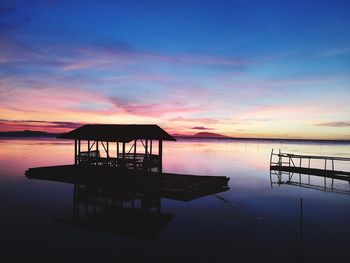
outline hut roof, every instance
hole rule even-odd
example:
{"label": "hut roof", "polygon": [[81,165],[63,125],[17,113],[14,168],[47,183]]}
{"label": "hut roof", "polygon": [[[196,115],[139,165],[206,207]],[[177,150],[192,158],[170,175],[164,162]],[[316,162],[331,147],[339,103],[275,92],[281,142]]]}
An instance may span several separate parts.
{"label": "hut roof", "polygon": [[176,141],[176,139],[172,136],[166,132],[157,125],[141,125],[133,124],[129,125],[119,124],[98,124],[94,125],[85,125],[78,128],[67,133],[61,134],[56,138],[71,139],[94,140],[117,142],[115,141],[124,142],[129,142],[136,139],[163,140],[166,141]]}

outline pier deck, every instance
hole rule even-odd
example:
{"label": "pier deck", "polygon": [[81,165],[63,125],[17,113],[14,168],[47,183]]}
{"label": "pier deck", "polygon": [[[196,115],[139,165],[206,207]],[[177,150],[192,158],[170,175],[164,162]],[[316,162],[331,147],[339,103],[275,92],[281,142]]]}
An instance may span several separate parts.
{"label": "pier deck", "polygon": [[224,176],[212,176],[192,175],[168,173],[148,172],[126,169],[122,169],[117,167],[103,166],[94,166],[90,165],[86,166],[78,165],[64,165],[60,166],[55,166],[31,168],[26,171],[26,177],[30,179],[35,179],[53,181],[74,184],[89,185],[101,187],[117,187],[122,190],[148,193],[159,192],[162,197],[184,201],[192,200],[200,197],[225,191],[229,189],[228,184],[229,178]]}
{"label": "pier deck", "polygon": [[[350,158],[327,156],[301,155],[297,154],[283,153],[280,151],[276,154],[272,149],[270,160],[270,170],[294,173],[301,174],[305,174],[326,177],[342,180],[350,180],[350,171],[336,170],[336,163],[343,162],[348,162],[350,167]],[[317,160],[319,164],[315,164],[310,161]],[[323,163],[323,167],[320,167],[320,162]]]}

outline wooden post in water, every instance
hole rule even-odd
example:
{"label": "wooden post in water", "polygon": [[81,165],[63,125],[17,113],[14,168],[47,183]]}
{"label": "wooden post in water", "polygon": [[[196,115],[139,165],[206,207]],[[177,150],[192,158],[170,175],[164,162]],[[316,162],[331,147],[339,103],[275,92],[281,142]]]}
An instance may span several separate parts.
{"label": "wooden post in water", "polygon": [[270,167],[272,164],[273,150],[272,148],[270,158]]}
{"label": "wooden post in water", "polygon": [[302,261],[303,255],[303,200],[301,197],[300,202],[300,262]]}

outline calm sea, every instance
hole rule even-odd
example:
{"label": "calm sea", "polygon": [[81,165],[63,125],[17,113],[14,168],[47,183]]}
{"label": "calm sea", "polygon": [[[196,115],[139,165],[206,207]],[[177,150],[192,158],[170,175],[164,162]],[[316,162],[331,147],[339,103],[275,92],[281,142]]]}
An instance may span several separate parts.
{"label": "calm sea", "polygon": [[[164,172],[204,175],[225,176],[230,178],[228,191],[204,197],[187,202],[165,199],[161,199],[161,212],[171,216],[171,220],[163,226],[155,238],[149,239],[138,238],[137,235],[119,234],[106,228],[100,229],[64,223],[72,217],[73,195],[73,186],[69,184],[26,179],[24,173],[30,167],[70,164],[73,162],[74,147],[71,142],[51,139],[24,140],[0,140],[0,258],[13,260],[34,259],[52,261],[76,260],[93,261],[107,259],[123,262],[136,261],[145,262],[159,261],[172,262],[297,262],[301,260],[308,262],[349,262],[350,232],[350,186],[349,182],[302,175],[301,182],[298,174],[293,176],[294,184],[276,184],[278,179],[276,174],[270,174],[269,164],[271,149],[291,153],[350,157],[350,145],[341,143],[285,142],[218,140],[183,140],[164,144]],[[123,221],[119,227],[129,229],[136,221]],[[349,165],[345,163],[336,163],[336,168],[350,171]],[[300,203],[301,197],[303,201],[303,213],[302,218]]]}

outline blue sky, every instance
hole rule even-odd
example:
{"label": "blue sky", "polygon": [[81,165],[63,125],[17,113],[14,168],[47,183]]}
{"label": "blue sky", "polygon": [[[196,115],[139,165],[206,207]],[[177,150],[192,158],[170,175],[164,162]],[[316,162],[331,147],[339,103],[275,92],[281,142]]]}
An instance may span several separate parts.
{"label": "blue sky", "polygon": [[157,123],[174,133],[189,134],[202,130],[242,137],[273,137],[350,139],[350,107],[348,101],[350,86],[350,3],[345,1],[0,1],[0,117],[3,130],[28,128],[54,130],[58,122],[75,124],[86,123]]}

